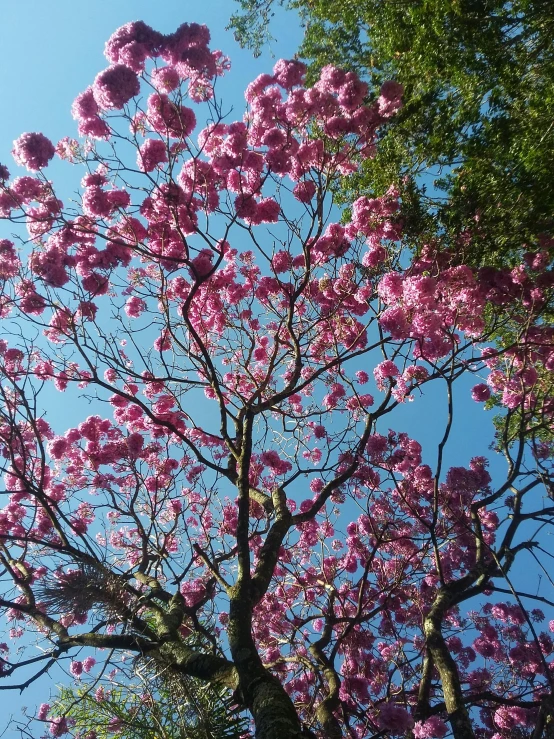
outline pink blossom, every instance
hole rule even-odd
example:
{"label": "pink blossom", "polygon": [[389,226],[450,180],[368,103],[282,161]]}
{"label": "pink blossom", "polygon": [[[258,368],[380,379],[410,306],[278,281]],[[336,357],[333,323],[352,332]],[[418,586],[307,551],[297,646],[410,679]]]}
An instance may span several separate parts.
{"label": "pink blossom", "polygon": [[381,245],[372,246],[362,257],[362,265],[369,268],[376,267],[381,264],[386,260],[387,254],[387,250]]}
{"label": "pink blossom", "polygon": [[92,87],[94,98],[99,107],[104,110],[119,109],[123,108],[127,102],[139,93],[140,89],[140,84],[136,73],[127,67],[121,64],[117,64],[108,68],[97,75]]}
{"label": "pink blossom", "polygon": [[275,253],[272,259],[272,268],[276,274],[282,273],[290,270],[292,262],[291,256],[289,252],[284,250],[282,250],[276,253]]}
{"label": "pink blossom", "polygon": [[391,304],[397,301],[395,300],[403,294],[403,277],[398,273],[392,272],[383,276],[380,281],[378,287],[378,293],[385,303]]}
{"label": "pink blossom", "polygon": [[108,203],[109,202],[112,210],[121,209],[127,208],[130,204],[130,194],[125,190],[120,190],[114,189],[107,192]]}
{"label": "pink blossom", "polygon": [[98,308],[96,304],[90,301],[80,301],[77,316],[78,317],[85,321],[94,321]]}
{"label": "pink blossom", "polygon": [[60,737],[67,733],[69,729],[67,719],[64,717],[57,717],[50,721],[49,729],[49,733],[54,737]]}
{"label": "pink blossom", "polygon": [[248,103],[253,103],[264,90],[275,81],[274,77],[264,73],[258,76],[253,82],[249,84],[244,95]]}
{"label": "pink blossom", "polygon": [[74,101],[71,109],[73,117],[77,120],[84,120],[94,118],[98,115],[99,111],[98,104],[94,96],[94,92],[92,87],[89,87],[77,96]]}
{"label": "pink blossom", "polygon": [[48,703],[42,703],[39,708],[37,715],[38,720],[46,720],[46,719],[51,707]]}
{"label": "pink blossom", "polygon": [[83,661],[83,670],[85,673],[89,673],[96,663],[96,659],[91,656],[87,656]]}
{"label": "pink blossom", "polygon": [[414,721],[410,714],[402,707],[394,703],[385,703],[380,705],[379,710],[379,723],[380,727],[396,734],[403,734],[407,731],[411,730],[414,726]]}
{"label": "pink blossom", "polygon": [[60,159],[68,161],[72,163],[75,162],[80,152],[79,143],[73,138],[65,136],[56,145],[56,152],[60,158]]}
{"label": "pink blossom", "polygon": [[14,246],[13,242],[6,239],[0,239],[0,279],[7,279],[16,275],[20,266],[20,261]]}
{"label": "pink blossom", "polygon": [[137,163],[140,169],[145,172],[153,171],[159,165],[168,161],[167,151],[165,142],[160,139],[152,139],[148,138],[140,147],[137,154]]}
{"label": "pink blossom", "polygon": [[473,386],[471,393],[472,397],[476,402],[484,402],[490,398],[491,393],[489,387],[484,383]]}
{"label": "pink blossom", "polygon": [[502,394],[501,401],[503,405],[512,410],[516,408],[521,405],[523,398],[523,393],[516,391],[510,387],[506,387]]}
{"label": "pink blossom", "polygon": [[395,114],[402,106],[402,102],[403,86],[397,82],[391,81],[386,81],[381,88],[381,93],[378,99],[379,108],[379,112],[385,119]]}
{"label": "pink blossom", "polygon": [[180,80],[178,73],[173,67],[165,66],[166,67],[161,67],[152,71],[151,78],[152,85],[160,92],[164,93],[168,93],[174,90],[179,86]]}
{"label": "pink blossom", "polygon": [[14,148],[12,153],[17,164],[24,166],[31,171],[37,171],[47,166],[49,162],[53,157],[55,153],[55,148],[51,141],[41,133],[23,133],[14,143]]}
{"label": "pink blossom", "polygon": [[280,59],[275,65],[273,69],[274,79],[279,85],[288,90],[292,89],[295,86],[303,84],[304,75],[307,69],[305,64],[297,60],[288,60]]}
{"label": "pink blossom", "polygon": [[239,195],[234,202],[237,215],[241,218],[249,219],[255,216],[257,209],[257,205],[256,201],[252,195]]}
{"label": "pink blossom", "polygon": [[372,395],[368,394],[364,394],[359,396],[359,402],[360,406],[365,407],[369,407],[373,405],[374,403],[374,399]]}
{"label": "pink blossom", "polygon": [[270,223],[277,222],[280,212],[280,207],[278,202],[271,198],[267,198],[260,201],[256,210],[255,218],[256,222],[263,223],[263,222]]}
{"label": "pink blossom", "polygon": [[320,75],[320,79],[317,85],[322,89],[333,91],[338,91],[344,83],[346,76],[346,72],[332,65],[327,65],[322,68]]}
{"label": "pink blossom", "polygon": [[401,306],[393,306],[386,309],[379,317],[379,322],[385,332],[390,334],[391,338],[395,340],[400,340],[408,337],[410,333],[410,328],[405,311]]}
{"label": "pink blossom", "polygon": [[17,199],[14,195],[9,189],[5,189],[4,191],[0,191],[0,217],[9,218],[13,209],[19,207],[19,203]]}
{"label": "pink blossom", "polygon": [[396,365],[390,360],[385,360],[376,366],[373,371],[377,386],[380,390],[384,390],[386,386],[384,382],[385,380],[394,378],[399,376],[400,373]]}
{"label": "pink blossom", "polygon": [[105,700],[107,696],[103,687],[99,686],[95,691],[94,693],[95,701],[99,703]]}
{"label": "pink blossom", "polygon": [[109,279],[106,277],[95,272],[90,272],[92,273],[82,280],[82,287],[96,297],[107,293],[109,288]]}
{"label": "pink blossom", "polygon": [[495,711],[494,718],[495,725],[502,729],[511,729],[520,726],[529,726],[532,718],[530,712],[523,708],[515,706],[502,706]]}
{"label": "pink blossom", "polygon": [[123,720],[118,717],[111,717],[108,723],[108,732],[113,733],[118,733],[124,726]]}
{"label": "pink blossom", "polygon": [[343,108],[350,112],[362,105],[365,96],[367,95],[368,87],[367,83],[363,82],[354,72],[346,72],[342,83],[338,90],[338,100]]}
{"label": "pink blossom", "polygon": [[79,135],[84,136],[89,136],[95,139],[108,139],[111,134],[110,128],[106,122],[98,116],[95,117],[81,120],[79,123],[78,128]]}
{"label": "pink blossom", "polygon": [[128,436],[127,441],[127,445],[130,453],[133,458],[137,458],[141,453],[144,446],[144,438],[142,434],[138,433],[133,433]]}
{"label": "pink blossom", "polygon": [[73,676],[77,678],[80,677],[83,671],[83,663],[80,661],[72,661],[70,665],[70,671]]}
{"label": "pink blossom", "polygon": [[285,146],[287,142],[287,137],[285,132],[281,128],[277,127],[271,127],[263,136],[261,142],[265,146],[272,148],[281,148]]}
{"label": "pink blossom", "polygon": [[138,74],[143,70],[146,58],[155,56],[162,42],[162,35],[142,21],[136,21],[123,25],[113,33],[106,43],[105,50],[105,57],[114,64],[124,64]]}
{"label": "pink blossom", "polygon": [[310,180],[304,180],[295,185],[293,192],[294,197],[300,202],[307,203],[311,201],[316,191],[316,186],[314,182]]}
{"label": "pink blossom", "polygon": [[[208,88],[206,97],[210,97],[209,80],[221,71],[218,67],[219,53],[212,54],[208,47],[210,36],[209,30],[205,26],[194,23],[183,23],[171,36],[166,36],[161,47],[161,57],[169,64],[174,67],[182,79],[190,79],[189,94],[195,95],[194,89],[196,84],[200,83],[203,87]],[[203,98],[201,93],[199,99]]]}
{"label": "pink blossom", "polygon": [[159,352],[170,351],[172,346],[170,336],[164,330],[159,337],[155,340],[153,345],[155,350]]}
{"label": "pink blossom", "polygon": [[191,260],[191,267],[189,271],[192,277],[196,279],[200,279],[208,275],[213,268],[213,262],[214,252],[209,249],[204,249],[199,252],[199,254]]}
{"label": "pink blossom", "polygon": [[405,303],[411,307],[420,308],[425,306],[434,307],[436,300],[435,295],[437,286],[436,282],[433,278],[424,276],[418,276],[416,277],[408,277],[403,282],[403,294]]}
{"label": "pink blossom", "polygon": [[139,317],[146,307],[145,301],[138,297],[133,296],[128,298],[124,307],[125,313],[130,317],[135,318]]}
{"label": "pink blossom", "polygon": [[424,721],[420,721],[416,722],[413,731],[415,739],[443,739],[448,732],[448,726],[438,716],[433,716]]}
{"label": "pink blossom", "polygon": [[429,376],[429,372],[424,366],[420,365],[412,365],[407,367],[403,374],[403,378],[406,382],[410,382],[414,384],[423,383]]}
{"label": "pink blossom", "polygon": [[185,138],[191,134],[196,125],[196,118],[193,110],[184,106],[178,106],[165,94],[155,93],[149,96],[147,103],[147,118],[148,122],[157,133],[179,139]]}
{"label": "pink blossom", "polygon": [[263,464],[271,469],[275,474],[280,475],[284,474],[292,469],[290,462],[281,459],[277,452],[273,450],[269,450],[261,453],[261,460]]}

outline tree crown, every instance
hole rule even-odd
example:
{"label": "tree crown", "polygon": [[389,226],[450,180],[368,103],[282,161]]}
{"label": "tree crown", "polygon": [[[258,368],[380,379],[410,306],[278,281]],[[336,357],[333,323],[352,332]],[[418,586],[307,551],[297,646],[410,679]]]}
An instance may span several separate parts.
{"label": "tree crown", "polygon": [[[534,603],[551,606],[550,596],[516,589],[509,574],[515,559],[540,553],[542,527],[551,525],[552,448],[543,435],[551,428],[553,404],[547,371],[554,361],[552,330],[541,320],[552,299],[551,240],[546,239],[512,270],[462,266],[430,244],[415,258],[403,248],[397,189],[353,202],[350,221],[341,224],[333,202],[333,185],[373,155],[377,131],[401,108],[402,86],[389,80],[369,105],[366,85],[354,73],[327,66],[312,87],[304,87],[304,64],[282,60],[247,88],[245,118],[228,123],[213,93],[214,80],[228,68],[224,55],[210,50],[207,28],[187,23],[166,37],[137,21],[116,31],[105,47],[110,64],[76,100],[73,109],[83,143],[67,138],[54,145],[41,133],[24,133],[14,144],[14,159],[32,173],[12,179],[2,166],[1,213],[6,222],[26,225],[29,239],[1,241],[1,306],[6,329],[0,348],[1,392],[0,443],[7,501],[0,514],[0,558],[5,571],[1,601],[14,638],[34,632],[44,653],[19,662],[4,651],[3,680],[22,688],[71,654],[73,675],[98,679],[97,665],[77,658],[79,650],[106,649],[115,670],[129,654],[163,674],[193,678],[233,692],[234,701],[250,712],[259,737],[355,736],[489,737],[550,720],[552,640]],[[494,445],[506,462],[503,479],[493,481],[484,455],[447,469],[444,449],[451,444],[455,389],[472,373],[480,376],[472,391],[474,401],[498,400],[505,414]],[[435,385],[445,394],[446,420],[439,445],[424,459],[422,445],[394,424],[405,401],[423,404]],[[63,434],[56,433],[40,401],[47,382],[63,393],[76,386],[106,406]],[[55,155],[86,168],[78,201],[65,206],[43,170]],[[38,716],[56,737],[72,729],[65,716],[52,717],[46,705]],[[496,331],[518,323],[511,344],[500,350],[490,347]],[[208,124],[197,131],[200,109]]]}

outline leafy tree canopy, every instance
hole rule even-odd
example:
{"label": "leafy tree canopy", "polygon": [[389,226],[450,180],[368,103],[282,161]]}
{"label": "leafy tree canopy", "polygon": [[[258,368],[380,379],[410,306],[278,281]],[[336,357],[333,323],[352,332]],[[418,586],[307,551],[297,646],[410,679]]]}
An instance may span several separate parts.
{"label": "leafy tree canopy", "polygon": [[[63,687],[53,705],[43,704],[39,710],[50,717],[50,724],[65,724],[84,739],[239,739],[248,732],[248,722],[245,716],[238,713],[232,699],[224,688],[207,684],[185,676],[169,675],[156,669],[152,663],[137,669],[125,670],[118,680],[98,679],[92,686],[80,684],[71,688]],[[80,680],[83,661],[74,661],[71,666],[74,674]],[[198,647],[198,640],[194,640],[194,646]]]}
{"label": "leafy tree canopy", "polygon": [[[297,11],[307,28],[299,54],[311,61],[316,70],[330,63],[357,70],[377,89],[385,79],[394,79],[404,86],[404,108],[391,126],[381,132],[375,158],[365,163],[361,171],[340,186],[343,204],[350,202],[355,193],[381,193],[394,181],[402,192],[406,234],[415,249],[437,236],[448,246],[476,264],[509,263],[523,243],[535,243],[540,234],[551,229],[554,210],[554,190],[551,185],[551,163],[554,152],[554,16],[551,3],[540,0],[414,0],[395,2],[386,0],[283,0],[278,4]],[[231,24],[239,41],[257,52],[271,37],[271,16],[278,3],[273,0],[239,0],[242,10],[232,17]]]}

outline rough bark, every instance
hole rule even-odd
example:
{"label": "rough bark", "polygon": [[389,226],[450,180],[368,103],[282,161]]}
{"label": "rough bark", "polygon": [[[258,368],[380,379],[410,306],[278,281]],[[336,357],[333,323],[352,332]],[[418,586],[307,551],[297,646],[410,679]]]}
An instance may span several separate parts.
{"label": "rough bark", "polygon": [[225,659],[212,655],[199,652],[189,647],[179,640],[172,640],[163,644],[156,650],[149,652],[148,656],[152,658],[161,664],[181,672],[189,676],[212,683],[223,685],[231,689],[237,689],[239,682],[238,674],[232,663]]}
{"label": "rough bark", "polygon": [[427,647],[440,676],[446,709],[453,733],[454,739],[475,739],[475,735],[469,715],[464,700],[458,671],[442,633],[442,619],[450,604],[450,597],[445,592],[439,593],[432,608],[424,621],[424,629]]}
{"label": "rough bark", "polygon": [[535,728],[532,735],[531,739],[554,739],[554,698],[551,696],[545,696],[542,701],[541,707]]}
{"label": "rough bark", "polygon": [[233,589],[230,605],[228,637],[230,648],[238,678],[238,697],[251,713],[255,723],[257,739],[298,739],[304,735],[301,723],[294,705],[280,682],[263,665],[251,634],[252,606],[252,599],[242,597],[239,589]]}

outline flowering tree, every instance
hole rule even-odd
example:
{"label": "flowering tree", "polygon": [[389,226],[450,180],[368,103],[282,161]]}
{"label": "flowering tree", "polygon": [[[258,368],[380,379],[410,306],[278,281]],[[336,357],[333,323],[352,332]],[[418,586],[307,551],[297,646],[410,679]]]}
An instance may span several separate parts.
{"label": "flowering tree", "polygon": [[[14,645],[3,644],[1,687],[23,688],[67,658],[73,675],[103,696],[102,680],[129,659],[170,679],[186,676],[229,691],[235,703],[250,713],[257,736],[266,739],[290,737],[540,737],[552,730],[552,641],[542,608],[551,606],[544,540],[553,519],[551,426],[554,408],[549,373],[554,363],[553,332],[542,319],[551,304],[553,242],[544,237],[540,252],[525,253],[515,270],[473,270],[429,245],[415,260],[403,252],[397,192],[354,202],[349,223],[337,223],[332,192],[338,181],[372,155],[377,128],[401,106],[401,86],[389,81],[370,105],[365,83],[330,66],[312,88],[304,89],[302,63],[282,61],[247,87],[244,120],[228,122],[214,96],[214,82],[229,66],[220,52],[210,52],[208,29],[187,23],[167,37],[138,22],[121,27],[106,44],[109,65],[72,107],[83,143],[66,138],[54,146],[42,133],[24,133],[14,144],[14,159],[33,174],[13,178],[1,167],[0,215],[13,224],[27,224],[28,240],[0,242],[1,309],[5,326],[0,351],[2,410],[0,432],[6,502],[0,514],[1,601]],[[485,455],[446,468],[454,434],[455,402],[498,402],[504,407],[493,446],[503,462],[492,480]],[[81,388],[99,411],[59,436],[54,408],[41,405],[51,383],[62,393]],[[425,403],[440,392],[446,409],[437,447],[425,449],[401,429],[403,403],[414,400],[425,422],[437,426]],[[86,169],[78,201],[64,205],[43,170],[55,154]],[[37,716],[55,737],[71,731],[71,721],[42,705]],[[511,575],[520,559],[537,578],[520,588]],[[512,343],[496,351],[491,340],[510,324]],[[18,637],[26,650],[34,638],[41,650],[17,657]],[[204,110],[207,125],[198,131],[193,104]]]}

